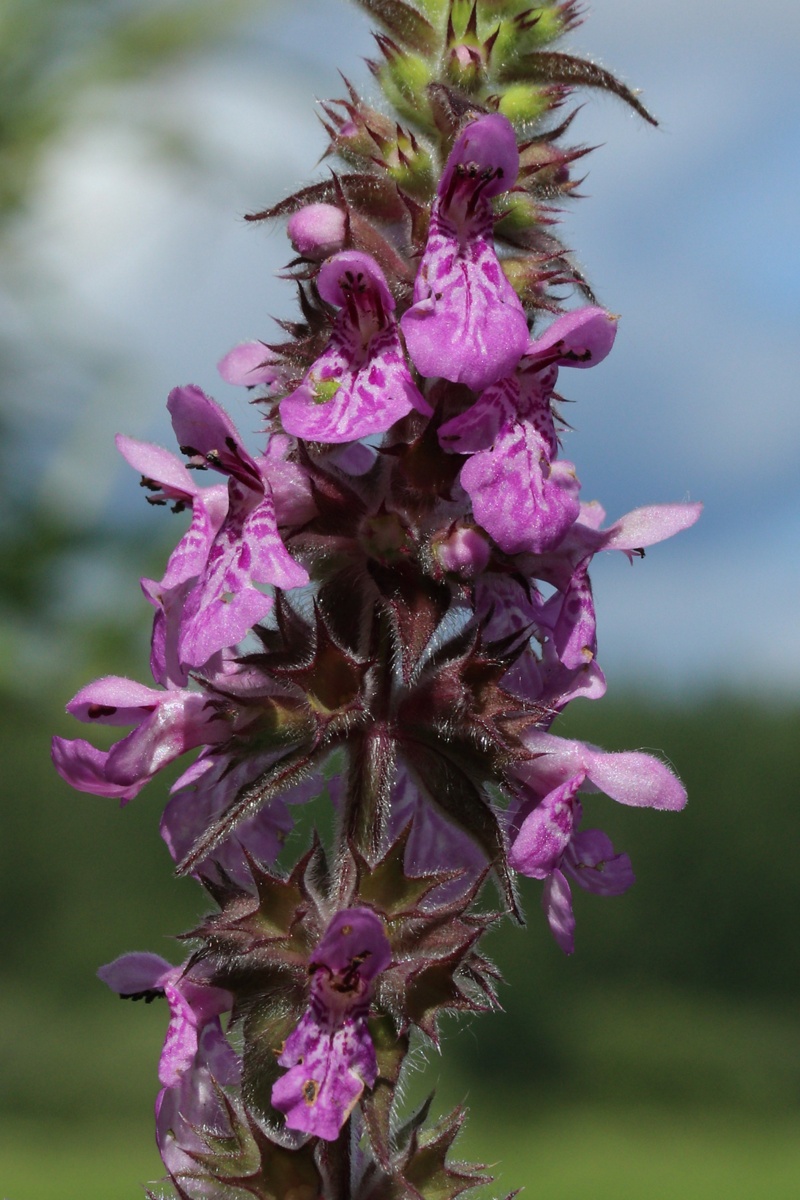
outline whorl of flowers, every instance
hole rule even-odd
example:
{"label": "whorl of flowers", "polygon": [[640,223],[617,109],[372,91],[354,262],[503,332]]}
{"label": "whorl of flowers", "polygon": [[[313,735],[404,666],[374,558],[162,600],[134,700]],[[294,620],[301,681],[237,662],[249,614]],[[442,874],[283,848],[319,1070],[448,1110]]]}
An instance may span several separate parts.
{"label": "whorl of flowers", "polygon": [[[595,367],[611,352],[619,321],[600,306],[553,231],[558,206],[575,187],[571,166],[586,150],[562,145],[572,117],[553,118],[579,87],[607,89],[652,121],[634,94],[601,68],[550,47],[578,21],[575,0],[530,8],[524,0],[360,0],[381,26],[372,71],[388,104],[372,106],[354,90],[322,107],[336,169],[253,220],[287,217],[301,311],[279,340],[238,345],[219,362],[222,378],[250,389],[264,416],[264,439],[251,451],[219,404],[192,385],[176,388],[167,401],[180,454],[121,435],[117,446],[158,503],[191,515],[160,581],[141,581],[154,613],[150,686],[110,675],[82,689],[67,707],[79,720],[131,729],[106,752],[82,740],[54,739],[56,769],[76,788],[127,803],[160,769],[190,750],[199,751],[173,786],[160,829],[180,873],[193,873],[217,907],[189,936],[192,952],[181,967],[147,953],[127,954],[99,973],[123,997],[168,1000],[170,1019],[159,1070],[156,1137],[171,1184],[179,1197],[453,1197],[486,1179],[482,1168],[450,1163],[447,1153],[463,1119],[460,1111],[426,1129],[427,1109],[404,1121],[395,1092],[412,1036],[437,1041],[440,1013],[491,1009],[499,976],[478,945],[503,910],[521,920],[515,877],[540,879],[545,916],[560,947],[575,949],[570,881],[596,894],[617,895],[634,882],[630,860],[591,824],[592,792],[634,807],[680,810],[686,793],[666,765],[642,752],[609,753],[553,733],[558,716],[572,698],[603,696],[589,567],[596,552],[616,550],[631,559],[697,520],[698,505],[641,507],[607,526],[600,505],[582,503],[576,467],[560,455],[559,370]],[[310,803],[335,809],[335,841],[290,854],[293,807]],[[498,885],[501,912],[489,912],[482,896],[487,877]]]}

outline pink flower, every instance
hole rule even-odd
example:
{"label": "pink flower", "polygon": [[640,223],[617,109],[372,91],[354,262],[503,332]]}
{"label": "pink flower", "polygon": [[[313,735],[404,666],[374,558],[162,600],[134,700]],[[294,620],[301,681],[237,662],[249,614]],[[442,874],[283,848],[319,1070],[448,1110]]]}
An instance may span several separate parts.
{"label": "pink flower", "polygon": [[227,991],[212,986],[188,964],[176,967],[157,955],[144,951],[124,955],[97,970],[99,978],[124,998],[153,1000],[158,995],[166,996],[169,1005],[170,1019],[159,1064],[159,1078],[163,1087],[175,1087],[191,1067],[198,1049],[199,1034],[207,1023],[218,1022],[219,1015],[231,1009],[234,998]]}
{"label": "pink flower", "polygon": [[550,404],[560,365],[588,367],[604,359],[613,344],[617,323],[601,309],[588,307],[558,318],[540,339],[530,341],[514,372],[488,387],[469,409],[441,425],[439,442],[446,451],[470,455],[459,477],[471,499],[475,518],[506,553],[542,553],[558,544],[579,515],[579,485],[572,462],[557,461],[558,443]]}
{"label": "pink flower", "polygon": [[687,794],[677,777],[659,760],[642,752],[608,753],[588,744],[562,739],[533,728],[522,739],[532,758],[514,769],[519,782],[519,803],[510,814],[511,832],[509,864],[521,874],[546,881],[543,903],[553,935],[566,954],[574,951],[574,922],[567,873],[586,890],[605,895],[620,894],[635,881],[628,856],[616,854],[608,837],[599,830],[576,832],[583,812],[577,793],[600,790],[622,804],[672,811],[683,809]]}
{"label": "pink flower", "polygon": [[347,442],[385,431],[413,409],[430,416],[431,409],[411,378],[393,315],[395,303],[379,265],[369,256],[356,251],[344,251],[325,261],[316,279],[321,298],[340,309],[328,345],[307,373],[299,387],[281,402],[280,413],[284,429],[296,436],[326,443]]}
{"label": "pink flower", "polygon": [[377,1062],[367,1023],[373,981],[391,962],[391,952],[381,919],[368,908],[353,908],[340,911],[333,917],[309,962],[311,985],[308,1009],[285,1044],[277,1062],[290,1069],[273,1086],[272,1103],[285,1114],[288,1127],[334,1141],[366,1087],[373,1086],[377,1077]]}
{"label": "pink flower", "polygon": [[183,601],[177,649],[181,663],[190,666],[203,666],[218,650],[236,645],[273,607],[272,597],[259,590],[254,584],[270,584],[287,590],[308,583],[308,573],[288,554],[279,535],[273,493],[268,479],[240,442],[236,429],[221,407],[193,385],[173,390],[167,403],[180,446],[184,452],[228,477],[228,509],[214,536],[203,547],[206,556],[196,580]]}
{"label": "pink flower", "polygon": [[221,718],[206,694],[182,689],[153,689],[126,678],[109,676],[99,679],[80,690],[67,706],[67,712],[83,721],[115,725],[135,725],[134,730],[107,751],[98,750],[83,739],[69,740],[58,737],[53,739],[52,753],[56,768],[66,782],[85,792],[119,799],[123,803],[133,798],[160,769],[193,747],[226,740],[230,735],[230,724]]}
{"label": "pink flower", "polygon": [[228,477],[227,485],[199,488],[181,461],[163,448],[119,435],[116,444],[127,461],[142,474],[152,502],[192,507],[192,523],[172,554],[162,581],[142,580],[144,593],[156,610],[150,665],[158,682],[185,684],[190,668],[203,666],[218,652],[237,644],[272,608],[273,598],[254,585],[267,583],[287,590],[308,583],[308,573],[288,553],[278,531],[278,520],[301,523],[314,512],[310,488],[300,469],[284,460],[286,438],[273,439],[265,456],[256,460],[246,451],[232,422],[219,405],[194,385],[174,389],[167,403],[180,446],[196,467],[213,469]]}
{"label": "pink flower", "polygon": [[519,169],[519,155],[512,125],[503,115],[491,113],[467,125],[451,150],[432,208],[428,238],[415,282],[413,306],[402,317],[401,324],[412,360],[422,375],[460,382],[478,391],[513,371],[529,339],[527,321],[520,300],[503,272],[494,249],[492,198],[514,186]]}
{"label": "pink flower", "polygon": [[233,998],[227,991],[210,985],[196,967],[175,967],[153,953],[130,953],[122,956],[98,971],[99,978],[124,998],[149,1002],[164,995],[169,1003],[170,1018],[158,1068],[161,1089],[156,1100],[156,1140],[165,1166],[173,1177],[185,1171],[192,1177],[196,1171],[197,1161],[192,1155],[207,1148],[200,1131],[228,1133],[227,1118],[219,1092],[219,1087],[234,1087],[240,1083],[241,1063],[222,1031],[219,1016],[232,1008]]}

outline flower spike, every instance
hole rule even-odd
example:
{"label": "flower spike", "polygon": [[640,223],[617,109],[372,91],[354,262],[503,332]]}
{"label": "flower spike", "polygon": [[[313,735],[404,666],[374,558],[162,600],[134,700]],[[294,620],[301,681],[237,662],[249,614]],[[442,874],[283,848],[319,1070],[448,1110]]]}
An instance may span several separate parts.
{"label": "flower spike", "polygon": [[185,515],[181,534],[160,578],[140,581],[154,613],[150,663],[154,686],[110,674],[81,689],[66,707],[83,723],[120,726],[119,739],[103,750],[82,739],[53,741],[55,768],[75,788],[125,804],[164,768],[190,753],[164,807],[159,828],[179,875],[190,875],[217,907],[186,934],[191,956],[178,967],[153,954],[123,954],[99,974],[124,999],[166,1000],[170,1017],[158,1067],[156,1141],[169,1179],[146,1193],[190,1200],[450,1200],[491,1181],[484,1168],[450,1158],[464,1110],[435,1120],[430,1099],[408,1117],[397,1102],[418,1046],[441,1048],[443,1014],[484,1013],[497,1007],[501,974],[484,952],[484,935],[506,916],[523,925],[519,876],[536,881],[551,934],[566,954],[575,951],[574,886],[604,896],[622,895],[635,881],[630,860],[601,829],[583,826],[597,791],[632,809],[682,810],[687,793],[670,767],[642,751],[612,753],[559,735],[560,714],[577,698],[599,700],[605,692],[591,575],[596,553],[616,549],[639,568],[646,548],[694,524],[699,504],[643,505],[608,526],[599,503],[581,503],[576,468],[561,456],[558,371],[594,367],[612,351],[618,326],[556,234],[557,206],[579,196],[574,164],[590,150],[564,144],[574,114],[553,116],[577,86],[610,90],[652,122],[636,95],[603,68],[550,47],[579,20],[577,0],[356,0],[379,24],[372,70],[389,106],[367,103],[343,75],[345,95],[321,103],[330,173],[246,220],[284,220],[294,255],[281,276],[295,286],[297,312],[277,318],[281,341],[260,337],[234,345],[217,363],[223,381],[243,389],[264,420],[261,445],[251,451],[222,407],[195,385],[174,388],[167,402],[181,455],[120,434],[117,448],[140,476],[151,505]]}

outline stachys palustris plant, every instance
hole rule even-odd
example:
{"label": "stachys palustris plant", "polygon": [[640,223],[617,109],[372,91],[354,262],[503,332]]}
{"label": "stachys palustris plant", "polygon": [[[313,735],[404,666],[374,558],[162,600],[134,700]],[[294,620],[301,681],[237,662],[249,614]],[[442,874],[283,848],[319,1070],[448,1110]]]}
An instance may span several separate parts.
{"label": "stachys palustris plant", "polygon": [[[346,82],[345,97],[322,105],[335,169],[253,220],[287,218],[300,311],[278,340],[237,345],[219,363],[223,379],[250,389],[264,416],[265,440],[251,451],[219,404],[192,384],[174,389],[167,402],[181,455],[120,435],[117,446],[159,504],[192,514],[160,580],[141,581],[154,615],[151,660],[154,687],[111,675],[83,688],[67,707],[80,720],[134,727],[108,751],[56,738],[53,757],[63,778],[84,791],[129,802],[159,769],[191,749],[200,751],[173,787],[160,829],[180,873],[191,873],[216,905],[189,937],[190,957],[178,967],[151,953],[126,954],[100,970],[101,980],[125,998],[167,997],[170,1019],[159,1068],[156,1139],[173,1196],[269,1200],[446,1200],[488,1180],[484,1168],[450,1159],[463,1111],[429,1124],[428,1106],[402,1114],[397,1090],[413,1040],[437,1041],[441,1013],[492,1009],[500,975],[481,950],[481,937],[504,913],[521,922],[515,875],[541,879],[545,918],[565,953],[575,948],[570,884],[609,896],[633,883],[630,860],[582,818],[586,795],[600,791],[626,805],[678,810],[687,796],[666,765],[643,752],[609,753],[552,732],[558,716],[573,698],[603,696],[589,568],[597,551],[617,550],[629,558],[696,521],[699,505],[677,504],[639,508],[609,525],[598,503],[582,503],[575,465],[560,456],[559,370],[595,367],[613,348],[618,319],[601,308],[554,231],[558,206],[575,188],[571,167],[587,150],[563,145],[573,114],[554,116],[580,88],[604,88],[654,122],[633,92],[593,63],[550,47],[578,22],[578,4],[505,0],[359,0],[381,26],[372,72],[384,97],[374,106]],[[294,862],[284,845],[299,804],[334,810],[333,836],[315,834]],[[484,895],[489,878],[497,885],[496,912]]]}

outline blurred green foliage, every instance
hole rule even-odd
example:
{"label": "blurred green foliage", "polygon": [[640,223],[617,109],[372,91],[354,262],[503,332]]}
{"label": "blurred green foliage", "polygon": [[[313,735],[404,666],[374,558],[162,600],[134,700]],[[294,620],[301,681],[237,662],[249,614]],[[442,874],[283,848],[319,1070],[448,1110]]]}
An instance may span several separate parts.
{"label": "blurred green foliage", "polygon": [[[557,1200],[593,1183],[594,1195],[637,1196],[792,1196],[800,1183],[800,1152],[790,1131],[800,1115],[800,1015],[797,1011],[798,958],[794,916],[800,909],[800,879],[791,868],[791,849],[800,843],[800,813],[793,798],[799,711],[766,710],[734,697],[717,696],[681,706],[633,697],[575,705],[560,730],[610,747],[666,751],[687,785],[691,803],[682,815],[625,809],[599,796],[586,799],[586,822],[603,826],[632,857],[640,880],[623,898],[577,895],[578,950],[570,960],[554,946],[539,908],[540,884],[525,886],[526,929],[504,924],[491,938],[490,949],[510,985],[502,991],[505,1013],[449,1024],[441,1064],[430,1050],[428,1069],[411,1078],[412,1095],[438,1084],[440,1105],[466,1098],[476,1113],[462,1152],[503,1161],[504,1190],[523,1182]],[[129,949],[152,949],[178,961],[184,950],[169,937],[189,929],[206,905],[201,888],[175,878],[156,829],[168,781],[158,780],[121,812],[113,801],[74,793],[55,776],[48,759],[49,733],[81,734],[61,708],[64,698],[51,690],[35,699],[1,699],[6,824],[0,878],[7,943],[3,961],[2,1020],[5,1119],[16,1132],[0,1145],[0,1185],[11,1200],[106,1196],[158,1172],[151,1131],[157,1060],[167,1014],[160,1006],[121,1005],[94,977],[95,967]],[[19,1167],[20,1154],[50,1129],[54,1158],[76,1190],[55,1193]],[[123,656],[98,662],[111,648],[104,633],[84,636],[85,658],[98,670],[125,670],[144,679],[145,631],[137,630]],[[500,1124],[498,1096],[512,1116]],[[677,1138],[683,1174],[670,1148]]]}
{"label": "blurred green foliage", "polygon": [[[41,157],[70,116],[73,104],[89,87],[134,79],[141,80],[154,71],[206,46],[231,28],[232,23],[255,5],[253,0],[150,0],[2,0],[0,7],[0,149],[0,222],[25,201]],[[260,0],[260,7],[266,7],[269,0]]]}

